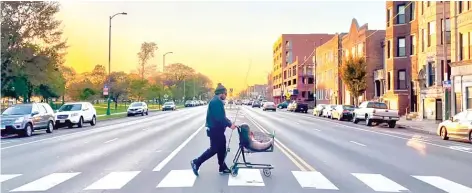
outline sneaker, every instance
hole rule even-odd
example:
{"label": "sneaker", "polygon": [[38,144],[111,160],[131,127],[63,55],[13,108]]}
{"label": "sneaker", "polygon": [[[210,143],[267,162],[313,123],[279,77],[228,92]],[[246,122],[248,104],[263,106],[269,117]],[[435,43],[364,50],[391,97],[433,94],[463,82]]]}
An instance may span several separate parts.
{"label": "sneaker", "polygon": [[230,174],[231,172],[231,170],[227,168],[223,169],[219,169],[219,173],[222,174]]}
{"label": "sneaker", "polygon": [[195,160],[193,160],[190,162],[192,169],[193,173],[197,176],[199,176],[198,169],[199,171],[199,167],[195,162]]}

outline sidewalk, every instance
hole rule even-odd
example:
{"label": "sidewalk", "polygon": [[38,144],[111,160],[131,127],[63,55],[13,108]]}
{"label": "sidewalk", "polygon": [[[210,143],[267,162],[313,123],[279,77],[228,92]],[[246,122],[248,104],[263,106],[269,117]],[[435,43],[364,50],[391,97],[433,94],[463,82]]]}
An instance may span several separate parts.
{"label": "sidewalk", "polygon": [[419,132],[436,135],[436,131],[439,123],[440,123],[440,121],[432,120],[420,120],[418,119],[408,120],[407,121],[405,117],[401,117],[399,121],[397,123],[397,127],[400,128],[404,128],[412,130]]}

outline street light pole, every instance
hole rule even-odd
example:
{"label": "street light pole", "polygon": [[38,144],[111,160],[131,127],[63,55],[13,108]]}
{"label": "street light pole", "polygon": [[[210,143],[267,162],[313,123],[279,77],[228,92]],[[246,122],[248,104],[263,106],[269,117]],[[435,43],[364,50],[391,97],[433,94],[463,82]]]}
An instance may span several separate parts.
{"label": "street light pole", "polygon": [[[118,15],[127,15],[126,11],[121,13],[117,13],[112,16],[109,17],[109,45],[108,62],[108,83],[107,87],[109,90],[108,86],[110,86],[111,80],[110,73],[111,75],[111,26],[111,22],[114,17]],[[111,97],[109,92],[108,95],[108,99],[107,110],[106,115],[110,115],[111,114],[110,109]]]}
{"label": "street light pole", "polygon": [[165,71],[165,64],[166,66],[165,62],[165,58],[167,54],[173,54],[173,52],[165,52],[167,53],[163,54],[163,71]]}

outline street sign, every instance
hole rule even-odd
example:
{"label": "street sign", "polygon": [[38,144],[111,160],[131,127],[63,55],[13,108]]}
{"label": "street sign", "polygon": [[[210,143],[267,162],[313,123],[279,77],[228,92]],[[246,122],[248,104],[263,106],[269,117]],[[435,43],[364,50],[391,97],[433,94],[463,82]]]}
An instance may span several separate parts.
{"label": "street sign", "polygon": [[451,86],[451,81],[449,80],[445,81],[443,81],[443,87],[448,88],[452,87]]}
{"label": "street sign", "polygon": [[106,96],[108,95],[108,89],[109,88],[105,87],[103,89],[103,95]]}

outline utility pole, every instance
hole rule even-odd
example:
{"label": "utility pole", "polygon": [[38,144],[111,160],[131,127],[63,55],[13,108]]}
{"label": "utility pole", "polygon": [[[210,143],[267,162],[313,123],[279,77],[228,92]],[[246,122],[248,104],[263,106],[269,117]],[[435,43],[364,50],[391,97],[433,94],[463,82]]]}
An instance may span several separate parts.
{"label": "utility pole", "polygon": [[443,5],[442,14],[443,21],[442,24],[443,27],[442,32],[442,36],[443,42],[442,40],[443,46],[443,67],[442,65],[444,78],[443,80],[444,98],[444,104],[445,110],[443,120],[447,120],[450,116],[451,102],[451,96],[449,92],[449,88],[445,87],[444,81],[448,81],[448,75],[447,68],[449,64],[448,65],[447,54],[447,50],[446,31],[447,33],[446,26],[446,1],[442,1],[442,7]]}

